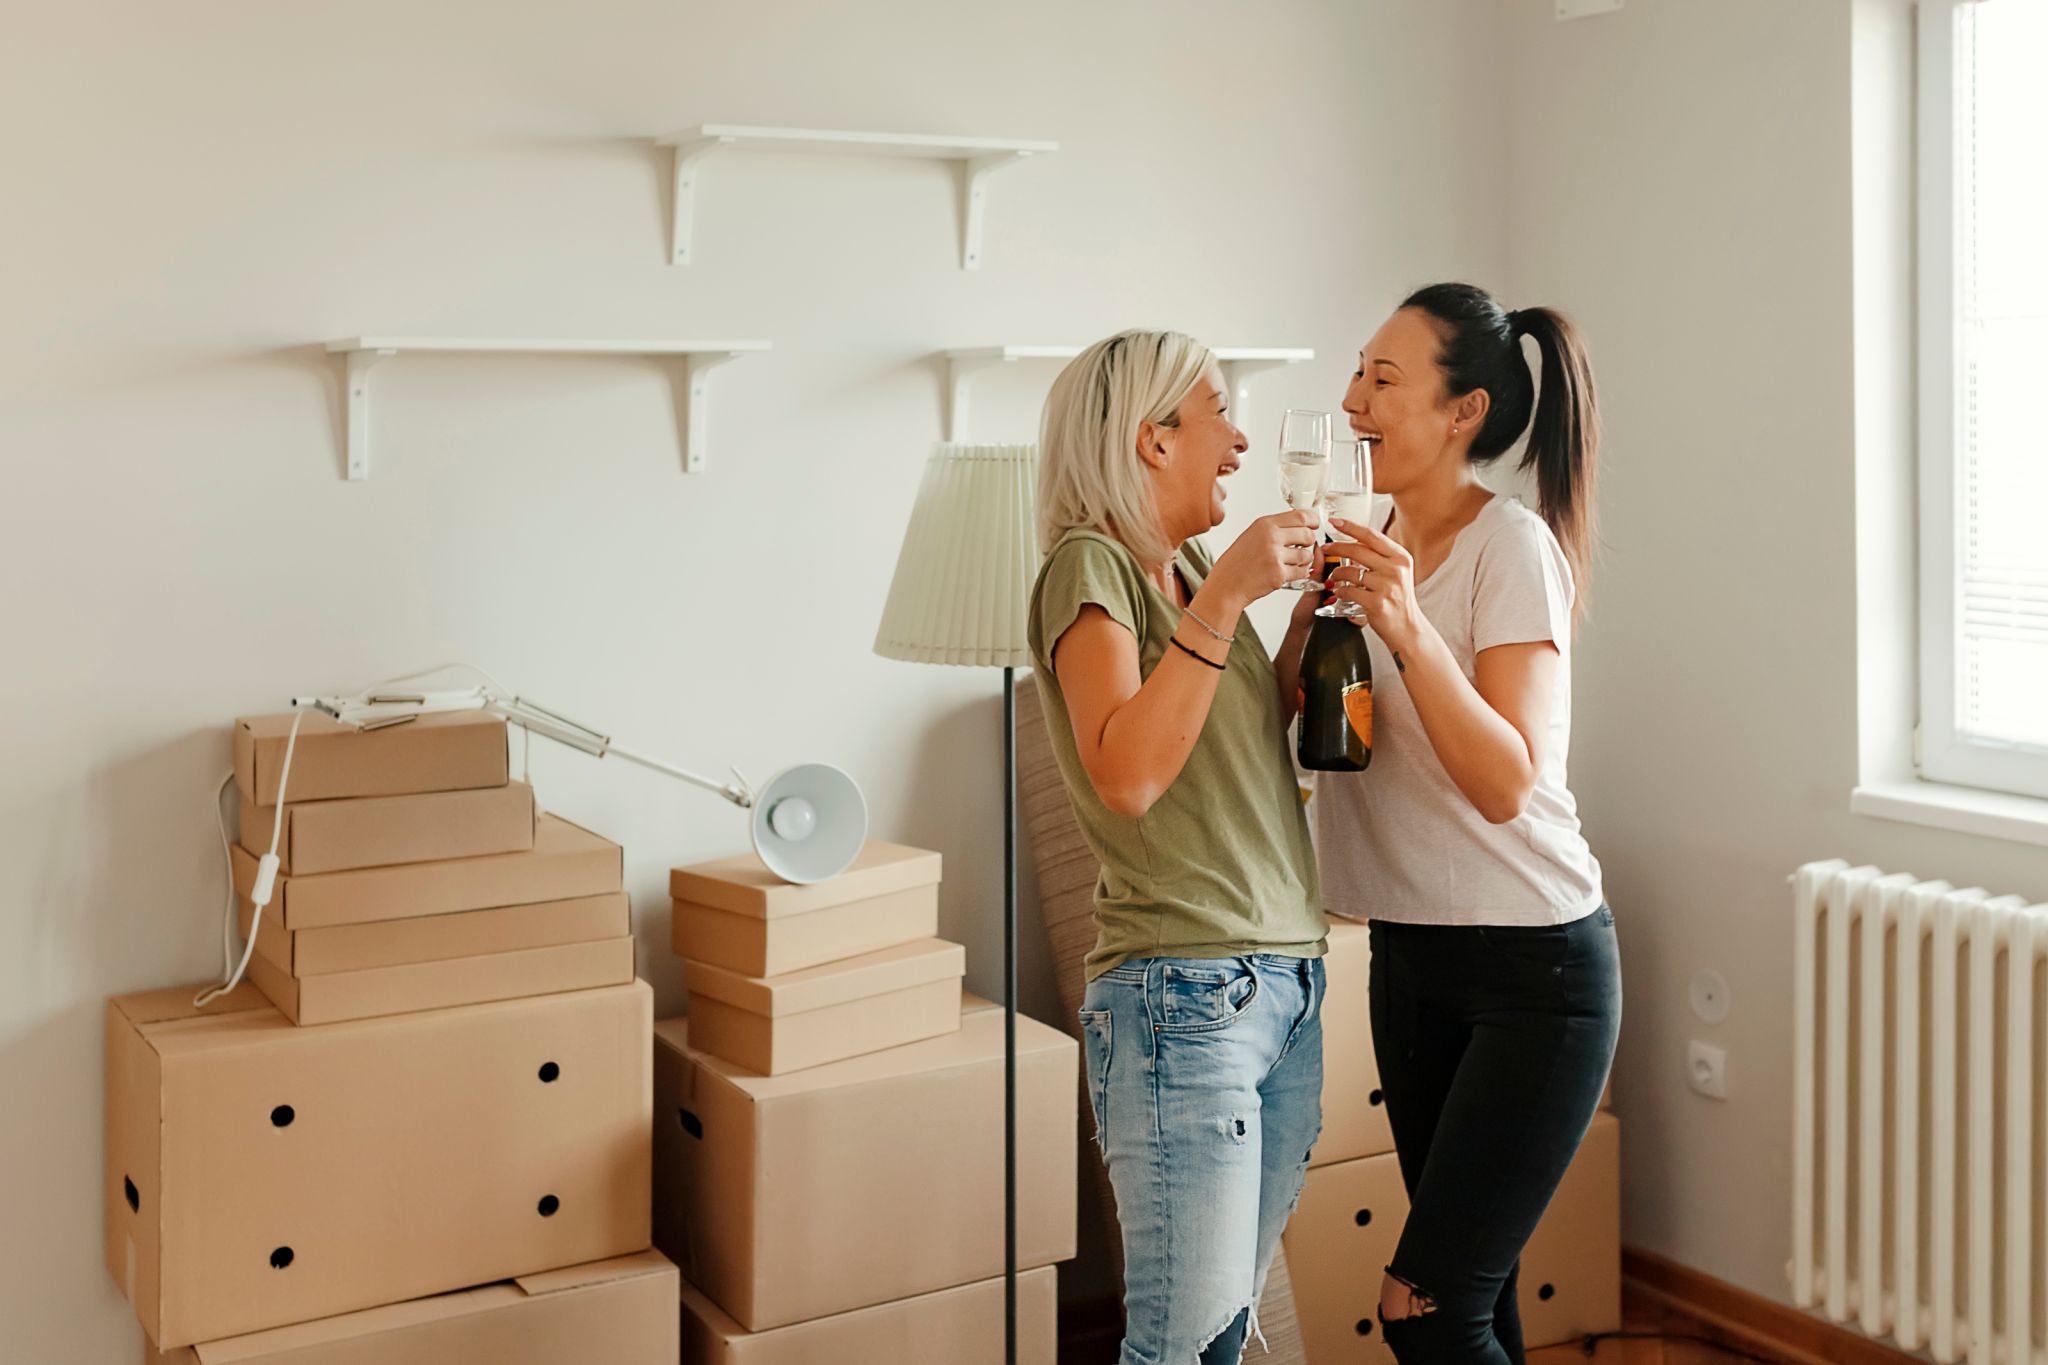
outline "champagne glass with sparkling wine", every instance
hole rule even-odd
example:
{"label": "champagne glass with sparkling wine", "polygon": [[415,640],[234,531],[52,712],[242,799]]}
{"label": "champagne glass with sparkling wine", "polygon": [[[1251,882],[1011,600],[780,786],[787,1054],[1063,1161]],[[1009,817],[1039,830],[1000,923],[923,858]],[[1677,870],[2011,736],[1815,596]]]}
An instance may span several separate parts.
{"label": "champagne glass with sparkling wine", "polygon": [[[1282,494],[1289,508],[1316,516],[1319,512],[1330,465],[1331,439],[1331,421],[1329,413],[1309,410],[1289,409],[1283,417],[1280,441],[1280,469]],[[1312,572],[1285,584],[1286,588],[1298,591],[1319,591],[1323,585]]]}
{"label": "champagne glass with sparkling wine", "polygon": [[[1371,441],[1361,438],[1343,438],[1334,443],[1331,467],[1323,495],[1323,509],[1327,517],[1367,526],[1371,524],[1373,498]],[[1316,609],[1316,616],[1351,618],[1363,615],[1363,610],[1345,599],[1333,598]],[[1338,534],[1332,526],[1331,537],[1336,539]]]}

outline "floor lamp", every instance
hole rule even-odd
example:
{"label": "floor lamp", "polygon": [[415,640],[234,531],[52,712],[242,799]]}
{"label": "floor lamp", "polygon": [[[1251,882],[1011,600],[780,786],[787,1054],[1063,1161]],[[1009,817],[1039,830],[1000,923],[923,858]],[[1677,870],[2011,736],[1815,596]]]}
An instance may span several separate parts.
{"label": "floor lamp", "polygon": [[1035,521],[1036,446],[1026,445],[971,445],[944,443],[930,457],[910,519],[875,644],[878,655],[920,663],[1003,668],[1004,917],[1005,1361],[1015,1365],[1017,1336],[1016,1059],[1017,989],[1017,861],[1015,669],[1029,662],[1026,628],[1028,599],[1039,565]]}

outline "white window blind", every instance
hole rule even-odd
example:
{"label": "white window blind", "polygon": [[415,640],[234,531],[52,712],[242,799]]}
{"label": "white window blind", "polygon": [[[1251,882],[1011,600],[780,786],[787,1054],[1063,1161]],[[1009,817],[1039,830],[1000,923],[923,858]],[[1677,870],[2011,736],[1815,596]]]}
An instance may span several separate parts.
{"label": "white window blind", "polygon": [[1963,55],[1967,100],[1957,188],[1963,198],[1958,335],[1961,365],[1959,468],[1961,604],[1958,647],[1957,729],[1964,738],[2048,748],[2048,0],[1985,0],[1966,9],[1968,42]]}
{"label": "white window blind", "polygon": [[2048,797],[2048,0],[1922,0],[1920,219],[1922,362],[1922,772],[1934,779]]}

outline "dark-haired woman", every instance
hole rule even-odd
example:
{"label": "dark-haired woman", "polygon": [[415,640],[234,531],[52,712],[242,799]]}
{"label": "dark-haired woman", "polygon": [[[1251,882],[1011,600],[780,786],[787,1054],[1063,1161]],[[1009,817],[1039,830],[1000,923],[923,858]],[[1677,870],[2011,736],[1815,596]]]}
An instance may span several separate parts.
{"label": "dark-haired woman", "polygon": [[[1523,1351],[1516,1301],[1517,1260],[1594,1117],[1613,1056],[1622,1002],[1614,923],[1566,781],[1572,636],[1590,555],[1598,420],[1591,370],[1575,329],[1551,309],[1505,310],[1483,290],[1449,283],[1412,294],[1367,343],[1343,404],[1354,432],[1374,444],[1376,485],[1393,506],[1379,528],[1339,522],[1331,580],[1338,595],[1360,607],[1374,661],[1375,761],[1363,774],[1319,774],[1316,800],[1319,859],[1328,909],[1371,919],[1370,1001],[1374,1046],[1411,1212],[1382,1285],[1380,1312],[1388,1345],[1402,1362],[1521,1362]],[[1479,474],[1528,432],[1520,468],[1534,471],[1538,510],[1487,489]],[[1304,597],[1280,659],[1293,672],[1309,625],[1313,594]],[[1540,359],[1540,388],[1525,353],[1529,343]]]}

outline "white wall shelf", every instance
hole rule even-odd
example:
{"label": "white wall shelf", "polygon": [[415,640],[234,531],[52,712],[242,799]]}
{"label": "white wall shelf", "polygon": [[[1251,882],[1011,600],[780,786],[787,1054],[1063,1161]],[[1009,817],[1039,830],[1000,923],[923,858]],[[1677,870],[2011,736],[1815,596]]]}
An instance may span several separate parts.
{"label": "white wall shelf", "polygon": [[[947,409],[944,422],[948,441],[965,442],[969,405],[967,379],[974,372],[998,364],[1041,359],[1070,360],[1084,349],[1077,346],[1042,346],[1000,345],[948,350],[945,354],[948,366]],[[1224,373],[1225,385],[1231,396],[1233,419],[1242,429],[1248,424],[1250,407],[1247,381],[1251,375],[1267,369],[1309,361],[1316,355],[1312,348],[1217,347],[1213,351]]]}
{"label": "white wall shelf", "polygon": [[1050,141],[704,124],[660,137],[655,142],[673,149],[673,193],[671,213],[671,262],[676,265],[690,264],[693,214],[699,170],[707,156],[722,149],[909,157],[960,162],[963,199],[962,269],[977,270],[981,264],[987,178],[997,170],[1032,156],[1057,152],[1059,143]]}
{"label": "white wall shelf", "polygon": [[769,341],[734,341],[503,339],[362,336],[330,341],[326,350],[346,357],[345,440],[349,481],[368,479],[370,466],[370,370],[385,359],[408,352],[609,355],[681,360],[686,409],[683,437],[686,472],[700,472],[705,464],[709,411],[705,377],[709,370],[747,354],[769,350]]}

